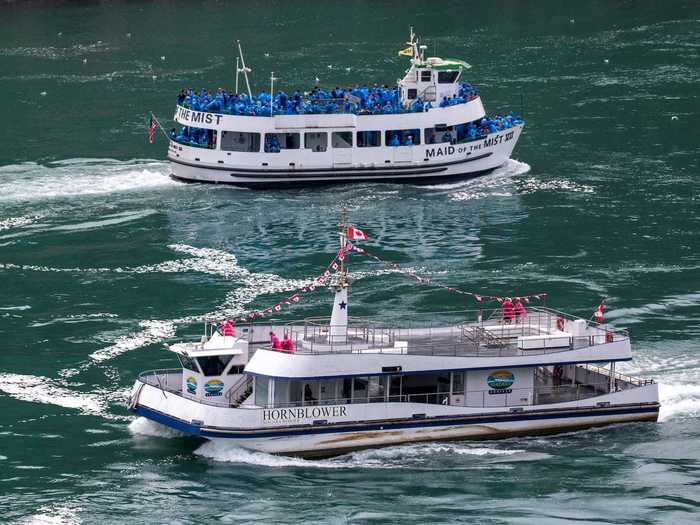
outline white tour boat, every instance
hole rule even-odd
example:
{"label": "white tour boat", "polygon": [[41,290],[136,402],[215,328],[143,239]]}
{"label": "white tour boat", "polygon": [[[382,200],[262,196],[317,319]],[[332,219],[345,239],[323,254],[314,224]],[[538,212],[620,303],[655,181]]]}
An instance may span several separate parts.
{"label": "white tour boat", "polygon": [[[405,318],[392,327],[348,316],[348,280],[343,256],[329,284],[335,295],[330,319],[307,319],[301,322],[245,323],[222,334],[208,327],[200,340],[169,345],[180,361],[181,368],[142,372],[131,389],[129,411],[182,432],[212,440],[225,440],[248,449],[271,453],[310,456],[333,455],[357,449],[423,441],[488,438],[549,433],[625,422],[656,421],[659,413],[658,387],[654,380],[634,378],[615,372],[615,362],[632,360],[629,334],[545,307],[529,306],[526,315],[505,319],[500,309],[490,314],[485,309],[460,313],[458,321],[437,326],[429,321],[421,324]],[[294,343],[285,350],[271,340],[271,332],[279,339],[287,335]],[[341,234],[341,246],[348,246],[345,236]]]}
{"label": "white tour boat", "polygon": [[[274,91],[274,73],[270,79],[270,90],[253,97],[240,44],[234,92],[219,89],[215,92],[184,90],[179,93],[174,119],[180,127],[169,132],[168,158],[173,177],[179,180],[231,184],[253,187],[276,187],[305,184],[367,181],[429,183],[454,178],[466,178],[489,172],[508,161],[524,125],[523,121],[509,113],[488,118],[478,91],[464,80],[463,75],[470,66],[465,61],[425,56],[426,45],[419,45],[412,31],[409,46],[398,54],[410,57],[410,65],[402,79],[392,86],[359,86],[326,90],[316,87],[309,93]],[[247,90],[238,92],[238,72],[245,74]]]}

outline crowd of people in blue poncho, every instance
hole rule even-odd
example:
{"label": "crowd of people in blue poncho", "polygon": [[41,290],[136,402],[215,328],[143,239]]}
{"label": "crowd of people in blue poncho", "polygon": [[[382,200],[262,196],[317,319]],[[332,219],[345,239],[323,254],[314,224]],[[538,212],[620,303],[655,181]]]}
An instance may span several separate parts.
{"label": "crowd of people in blue poncho", "polygon": [[[277,92],[272,100],[269,94],[264,91],[251,98],[245,93],[235,94],[219,87],[215,94],[203,89],[196,93],[192,88],[181,90],[177,97],[178,105],[193,110],[234,115],[267,116],[274,114],[321,114],[342,113],[365,114],[390,114],[427,111],[433,107],[432,103],[416,98],[406,107],[401,104],[398,89],[386,85],[370,87],[365,85],[352,88],[335,88],[329,91],[316,87],[309,93],[303,95],[297,90],[291,96],[282,91]],[[522,120],[510,113],[505,116],[485,117],[480,120],[456,126],[439,135],[434,133],[429,140],[426,136],[426,143],[456,142],[481,138],[489,134],[520,124]],[[210,148],[215,146],[215,136],[212,130],[190,127],[182,127],[179,133],[173,128],[170,133],[171,138],[181,143],[199,147]],[[461,83],[455,96],[442,98],[438,107],[445,107],[465,103],[479,96],[477,90],[469,83]],[[401,136],[395,134],[387,138],[387,146],[403,146],[416,144],[420,136],[418,130],[409,130]],[[265,142],[265,152],[279,152],[281,147],[276,136],[272,135]]]}
{"label": "crowd of people in blue poncho", "polygon": [[[400,102],[398,89],[387,85],[370,87],[365,85],[352,88],[336,87],[329,91],[316,87],[305,95],[296,90],[291,96],[281,90],[272,97],[265,90],[252,98],[245,93],[235,94],[219,87],[215,94],[202,88],[198,93],[191,88],[181,90],[177,97],[177,104],[186,108],[199,111],[233,115],[266,116],[273,114],[316,114],[343,113],[366,114],[389,114],[426,111],[432,107],[432,103],[416,98],[405,108]],[[467,102],[478,96],[476,89],[469,84],[463,83],[454,97],[444,97],[439,106],[444,107]]]}

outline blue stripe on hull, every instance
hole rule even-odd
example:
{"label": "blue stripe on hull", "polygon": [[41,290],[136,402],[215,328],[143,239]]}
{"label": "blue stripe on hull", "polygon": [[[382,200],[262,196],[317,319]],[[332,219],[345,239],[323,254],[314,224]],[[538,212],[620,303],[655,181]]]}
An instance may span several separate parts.
{"label": "blue stripe on hull", "polygon": [[137,414],[185,433],[208,438],[253,439],[307,435],[390,430],[401,429],[468,425],[475,424],[532,421],[609,416],[639,415],[646,414],[658,416],[659,404],[647,407],[643,407],[612,409],[589,409],[547,414],[534,414],[522,413],[497,416],[461,417],[448,416],[440,419],[407,421],[403,422],[387,422],[358,425],[339,425],[310,426],[292,430],[249,432],[208,430],[140,405],[133,411]]}

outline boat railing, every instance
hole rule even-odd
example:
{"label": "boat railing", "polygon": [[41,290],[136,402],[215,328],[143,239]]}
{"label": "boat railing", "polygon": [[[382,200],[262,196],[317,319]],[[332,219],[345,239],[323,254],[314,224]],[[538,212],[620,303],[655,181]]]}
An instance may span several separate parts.
{"label": "boat railing", "polygon": [[628,385],[638,387],[654,384],[655,380],[648,378],[640,378],[617,372],[613,372],[609,369],[589,364],[579,364],[578,366],[595,373],[610,377],[613,379],[618,388],[624,388],[625,384]]}
{"label": "boat railing", "polygon": [[145,371],[138,375],[138,380],[144,383],[158,388],[164,391],[175,393],[181,393],[182,387],[182,378],[183,368],[178,368],[176,369],[160,369]]}
{"label": "boat railing", "polygon": [[330,325],[330,319],[326,317],[305,318],[303,325],[290,323],[287,330],[293,340],[295,352],[316,354],[335,353],[378,353],[436,355],[467,355],[497,357],[504,356],[546,354],[593,346],[629,339],[628,332],[586,321],[584,335],[575,335],[570,331],[564,331],[567,322],[578,319],[572,315],[542,307],[530,307],[525,317],[504,319],[500,308],[448,313],[459,314],[463,321],[457,324],[447,325],[431,321],[404,321],[400,327],[389,327],[367,318],[349,318],[347,327]]}

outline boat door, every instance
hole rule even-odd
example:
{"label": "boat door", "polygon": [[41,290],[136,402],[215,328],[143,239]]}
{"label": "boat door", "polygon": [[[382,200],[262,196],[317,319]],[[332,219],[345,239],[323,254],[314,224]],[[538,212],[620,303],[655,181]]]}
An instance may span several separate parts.
{"label": "boat door", "polygon": [[343,131],[339,132],[333,132],[331,135],[332,157],[334,167],[341,167],[351,165],[353,161],[352,157],[353,147],[353,132],[349,131]]}

